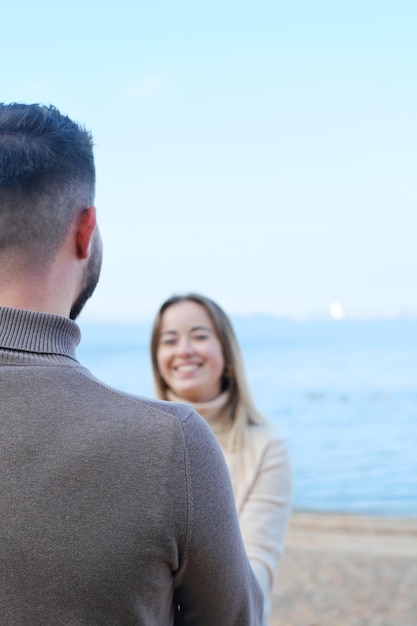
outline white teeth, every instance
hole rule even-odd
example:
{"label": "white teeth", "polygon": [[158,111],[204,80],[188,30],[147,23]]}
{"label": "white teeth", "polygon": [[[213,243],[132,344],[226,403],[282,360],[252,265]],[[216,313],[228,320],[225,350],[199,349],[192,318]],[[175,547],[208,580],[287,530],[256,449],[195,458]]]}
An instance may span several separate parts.
{"label": "white teeth", "polygon": [[195,364],[183,364],[185,365],[180,365],[176,367],[177,371],[184,372],[184,373],[191,372],[197,370],[199,366]]}

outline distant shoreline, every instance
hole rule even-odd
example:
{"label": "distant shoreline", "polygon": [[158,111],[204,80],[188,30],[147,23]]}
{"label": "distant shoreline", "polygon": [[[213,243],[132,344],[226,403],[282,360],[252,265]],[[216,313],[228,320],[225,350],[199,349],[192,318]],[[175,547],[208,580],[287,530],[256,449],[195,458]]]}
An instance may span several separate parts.
{"label": "distant shoreline", "polygon": [[293,509],[292,517],[306,517],[311,516],[312,519],[317,517],[318,519],[321,517],[335,519],[339,518],[342,519],[346,518],[349,520],[363,520],[367,519],[372,520],[386,520],[393,524],[396,521],[402,522],[405,520],[410,520],[413,524],[414,520],[417,524],[417,512],[414,514],[402,514],[386,512],[377,513],[375,512],[363,512],[343,510],[314,510],[306,508],[301,508],[297,507]]}
{"label": "distant shoreline", "polygon": [[[417,322],[417,311],[411,311],[407,313],[365,314],[367,313],[350,314],[346,314],[342,317],[337,319],[327,314],[317,313],[313,313],[302,315],[290,315],[258,312],[248,313],[238,313],[230,315],[233,323],[236,324],[254,321],[302,323],[306,322],[319,323],[328,322],[337,325],[354,322],[362,323],[383,322]],[[88,330],[92,327],[99,325],[103,327],[110,326],[135,326],[152,327],[154,316],[154,312],[150,315],[132,315],[120,316],[109,314],[109,315],[97,313],[93,314],[86,312],[77,322],[81,327],[85,327]]]}

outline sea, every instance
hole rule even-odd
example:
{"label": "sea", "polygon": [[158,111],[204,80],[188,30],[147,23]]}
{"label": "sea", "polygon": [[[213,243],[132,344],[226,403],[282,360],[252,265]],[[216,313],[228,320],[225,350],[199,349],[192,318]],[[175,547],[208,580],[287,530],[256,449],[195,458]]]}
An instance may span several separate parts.
{"label": "sea", "polygon": [[[338,512],[369,515],[417,517],[417,319],[376,320],[290,320],[258,315],[232,318],[243,355],[248,382],[256,405],[283,437],[289,450],[294,482],[294,510],[318,512]],[[81,322],[82,340],[77,352],[78,359],[107,384],[138,395],[154,396],[149,351],[151,322],[109,323],[87,321]]]}

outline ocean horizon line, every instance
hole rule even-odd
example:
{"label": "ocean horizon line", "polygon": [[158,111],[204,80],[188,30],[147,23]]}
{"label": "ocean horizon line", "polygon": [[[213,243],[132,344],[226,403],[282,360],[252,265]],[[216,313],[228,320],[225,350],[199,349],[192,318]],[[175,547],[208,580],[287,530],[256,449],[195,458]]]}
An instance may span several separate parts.
{"label": "ocean horizon line", "polygon": [[[327,312],[315,311],[304,313],[277,313],[265,311],[239,312],[230,311],[229,316],[232,320],[254,320],[265,319],[273,321],[304,322],[333,322],[337,324],[348,322],[413,321],[417,321],[417,310],[413,311],[385,312],[376,313],[356,312],[347,312],[339,316],[333,316]],[[89,325],[90,324],[151,324],[155,316],[147,313],[139,314],[118,314],[90,312],[87,311],[81,315],[77,323]]]}

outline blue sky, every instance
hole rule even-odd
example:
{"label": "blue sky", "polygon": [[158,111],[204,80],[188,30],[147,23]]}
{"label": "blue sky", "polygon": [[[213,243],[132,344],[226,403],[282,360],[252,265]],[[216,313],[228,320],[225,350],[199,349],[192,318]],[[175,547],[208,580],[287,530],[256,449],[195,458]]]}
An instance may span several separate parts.
{"label": "blue sky", "polygon": [[213,1],[205,3],[187,1],[51,2],[22,2],[2,8],[2,36],[0,42],[2,100],[51,103],[92,130],[96,142],[97,205],[105,252],[102,278],[84,316],[129,319],[150,317],[164,298],[175,292],[196,290],[216,298],[230,313],[266,312],[294,316],[329,313],[331,303],[340,302],[346,315],[374,316],[417,315],[416,261],[417,71],[417,6],[414,1],[378,2],[371,0]]}

